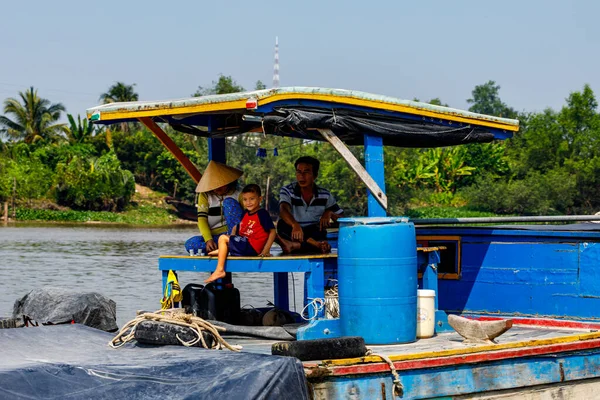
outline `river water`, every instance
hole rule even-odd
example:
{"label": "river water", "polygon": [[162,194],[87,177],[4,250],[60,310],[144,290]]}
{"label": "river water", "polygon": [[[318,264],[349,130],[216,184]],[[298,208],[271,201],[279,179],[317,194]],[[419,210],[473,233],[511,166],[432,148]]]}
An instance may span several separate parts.
{"label": "river water", "polygon": [[[0,317],[12,316],[13,303],[34,288],[51,287],[65,287],[73,290],[98,292],[114,300],[117,305],[117,324],[121,326],[134,317],[136,310],[154,311],[160,308],[161,288],[161,275],[158,268],[158,255],[185,255],[183,244],[187,238],[198,233],[194,225],[164,228],[137,228],[109,225],[19,225],[0,226],[0,280],[2,284],[0,291]],[[258,307],[266,306],[267,300],[273,301],[272,273],[255,273],[237,274],[233,273],[233,283],[240,291],[242,305],[248,304]],[[296,309],[299,313],[302,307],[303,279],[301,272],[290,278],[290,304],[294,303],[293,294],[295,286]],[[191,282],[200,283],[207,277],[208,273],[181,272],[178,277],[181,287]]]}

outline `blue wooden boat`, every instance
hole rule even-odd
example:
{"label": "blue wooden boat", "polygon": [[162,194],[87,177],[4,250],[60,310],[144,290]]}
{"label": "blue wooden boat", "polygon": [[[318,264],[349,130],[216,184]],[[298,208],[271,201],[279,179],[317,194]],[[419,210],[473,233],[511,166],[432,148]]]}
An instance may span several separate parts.
{"label": "blue wooden boat", "polygon": [[[460,227],[433,225],[416,225],[417,265],[421,287],[437,290],[436,336],[413,343],[371,346],[375,354],[352,359],[307,361],[303,364],[312,398],[536,398],[593,398],[600,385],[600,323],[596,308],[599,297],[600,231],[596,224]],[[209,159],[226,162],[225,137],[251,132],[257,132],[330,142],[355,171],[368,188],[368,217],[385,217],[387,213],[383,158],[383,146],[430,147],[508,139],[518,130],[518,121],[360,92],[335,89],[292,87],[170,101],[117,103],[87,109],[88,119],[98,124],[138,121],[146,125],[180,162],[197,183],[201,175],[158,124],[168,124],[177,131],[209,138]],[[324,297],[325,279],[338,273],[337,255],[276,257],[268,259],[230,257],[227,266],[229,272],[265,272],[273,274],[275,303],[278,307],[289,308],[287,273],[302,271],[305,275],[305,300]],[[514,319],[514,327],[494,344],[466,347],[447,324],[447,313],[461,314],[484,322],[507,317]],[[166,256],[158,258],[165,288],[168,271],[213,271],[216,261],[212,257]],[[298,331],[298,340],[335,336],[339,327],[335,320],[327,319],[323,309],[312,309],[309,316],[312,322]],[[247,351],[269,354],[272,341],[237,338]],[[365,160],[364,168],[347,150],[346,145],[364,145]]]}

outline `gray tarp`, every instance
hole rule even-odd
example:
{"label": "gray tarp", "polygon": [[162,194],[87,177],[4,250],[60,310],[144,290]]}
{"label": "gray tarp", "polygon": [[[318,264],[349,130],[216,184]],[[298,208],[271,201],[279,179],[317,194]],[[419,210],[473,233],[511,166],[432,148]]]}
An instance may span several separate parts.
{"label": "gray tarp", "polygon": [[39,323],[46,324],[61,324],[73,322],[114,333],[118,328],[116,322],[116,302],[96,292],[83,292],[62,288],[47,287],[32,290],[21,298],[15,301],[13,312],[13,318],[21,318],[24,314]]}
{"label": "gray tarp", "polygon": [[0,398],[25,399],[161,399],[169,398],[222,399],[308,399],[305,376],[301,362],[294,358],[174,346],[154,347],[130,344],[118,349],[109,348],[107,344],[113,338],[112,334],[77,324],[28,328],[0,329]]}

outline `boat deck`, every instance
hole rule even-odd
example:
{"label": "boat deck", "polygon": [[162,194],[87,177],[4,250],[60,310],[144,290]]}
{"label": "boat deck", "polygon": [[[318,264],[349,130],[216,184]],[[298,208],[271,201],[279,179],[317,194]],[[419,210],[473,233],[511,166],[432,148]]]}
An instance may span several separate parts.
{"label": "boat deck", "polygon": [[[486,344],[468,345],[463,343],[463,339],[457,332],[450,332],[438,334],[431,338],[419,339],[415,342],[395,345],[370,345],[366,346],[374,353],[389,356],[392,360],[399,359],[413,359],[443,357],[456,354],[465,354],[509,349],[533,347],[574,342],[583,340],[600,338],[600,333],[595,329],[559,327],[540,327],[524,325],[514,325],[511,329],[496,339],[496,344]],[[231,344],[237,344],[243,346],[243,352],[263,354],[271,354],[271,347],[277,340],[253,338],[231,335],[224,338]],[[316,360],[308,362],[308,364],[334,364],[343,363],[343,360],[336,361],[330,360]],[[363,361],[369,361],[367,356]]]}

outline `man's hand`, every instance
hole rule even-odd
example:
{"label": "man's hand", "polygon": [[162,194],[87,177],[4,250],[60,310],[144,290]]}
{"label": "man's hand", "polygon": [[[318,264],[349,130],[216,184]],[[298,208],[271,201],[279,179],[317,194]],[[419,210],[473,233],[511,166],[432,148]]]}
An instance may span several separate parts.
{"label": "man's hand", "polygon": [[330,226],[331,222],[330,222],[334,214],[331,210],[326,210],[321,217],[319,222],[320,230],[323,230]]}
{"label": "man's hand", "polygon": [[207,253],[218,249],[218,246],[213,239],[211,239],[206,242],[206,249]]}
{"label": "man's hand", "polygon": [[292,226],[292,233],[291,235],[293,240],[301,242],[304,240],[302,228],[298,222],[295,222]]}
{"label": "man's hand", "polygon": [[272,256],[269,250],[268,251],[264,251],[262,252],[257,256],[262,257],[270,257]]}

